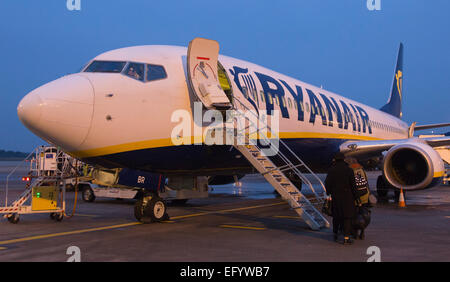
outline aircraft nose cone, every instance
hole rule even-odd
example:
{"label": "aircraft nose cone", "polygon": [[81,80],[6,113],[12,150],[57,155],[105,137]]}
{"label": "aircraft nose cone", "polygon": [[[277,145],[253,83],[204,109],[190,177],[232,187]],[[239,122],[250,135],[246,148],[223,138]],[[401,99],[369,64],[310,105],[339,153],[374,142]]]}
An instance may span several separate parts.
{"label": "aircraft nose cone", "polygon": [[25,96],[19,104],[17,109],[19,118],[24,125],[34,133],[43,139],[68,151],[77,150],[84,141],[88,133],[91,124],[94,102],[94,89],[88,78],[78,74],[74,74],[57,79],[34,90]]}
{"label": "aircraft nose cone", "polygon": [[20,102],[17,108],[18,117],[23,124],[30,129],[38,126],[42,113],[42,101],[38,93],[30,93],[23,98]]}

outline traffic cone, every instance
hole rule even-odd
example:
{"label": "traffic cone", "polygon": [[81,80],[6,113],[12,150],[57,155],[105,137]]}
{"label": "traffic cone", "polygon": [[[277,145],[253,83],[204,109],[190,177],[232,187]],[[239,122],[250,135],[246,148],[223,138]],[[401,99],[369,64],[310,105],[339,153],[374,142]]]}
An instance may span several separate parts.
{"label": "traffic cone", "polygon": [[399,197],[398,207],[404,208],[405,207],[406,207],[405,199],[404,196],[403,189],[401,189]]}

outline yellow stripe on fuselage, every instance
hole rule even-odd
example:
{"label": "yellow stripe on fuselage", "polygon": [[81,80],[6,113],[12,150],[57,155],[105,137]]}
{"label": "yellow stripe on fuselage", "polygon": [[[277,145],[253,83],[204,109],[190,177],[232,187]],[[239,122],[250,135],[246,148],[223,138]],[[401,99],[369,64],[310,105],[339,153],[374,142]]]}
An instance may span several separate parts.
{"label": "yellow stripe on fuselage", "polygon": [[[152,148],[168,147],[177,146],[173,144],[171,137],[162,139],[157,139],[134,142],[116,145],[93,149],[71,152],[70,154],[77,158],[83,158],[96,157],[119,153]],[[306,138],[329,139],[358,140],[363,140],[367,141],[372,140],[381,140],[381,138],[367,136],[347,134],[322,133],[312,132],[283,132],[279,134],[281,139],[295,139]],[[204,143],[204,137],[195,138],[193,135],[191,138],[191,144],[194,144],[194,139],[202,139]],[[184,144],[188,143],[189,137],[184,138]]]}

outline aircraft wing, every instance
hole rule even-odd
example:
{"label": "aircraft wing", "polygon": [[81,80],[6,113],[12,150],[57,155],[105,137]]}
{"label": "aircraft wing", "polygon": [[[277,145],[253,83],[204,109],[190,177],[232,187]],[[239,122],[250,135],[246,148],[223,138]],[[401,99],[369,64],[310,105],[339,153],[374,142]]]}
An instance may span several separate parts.
{"label": "aircraft wing", "polygon": [[411,143],[422,143],[427,144],[432,147],[450,146],[450,136],[446,136],[442,137],[432,137],[418,138],[416,137],[407,139],[387,140],[365,141],[348,141],[340,145],[340,151],[348,156],[371,156],[380,155],[384,151],[388,150],[392,147],[400,144]]}
{"label": "aircraft wing", "polygon": [[450,136],[445,136],[441,137],[435,137],[419,138],[426,141],[426,143],[432,147],[450,146]]}
{"label": "aircraft wing", "polygon": [[415,131],[419,130],[423,130],[435,128],[447,127],[450,126],[450,123],[440,123],[438,124],[421,125],[414,125],[414,129]]}

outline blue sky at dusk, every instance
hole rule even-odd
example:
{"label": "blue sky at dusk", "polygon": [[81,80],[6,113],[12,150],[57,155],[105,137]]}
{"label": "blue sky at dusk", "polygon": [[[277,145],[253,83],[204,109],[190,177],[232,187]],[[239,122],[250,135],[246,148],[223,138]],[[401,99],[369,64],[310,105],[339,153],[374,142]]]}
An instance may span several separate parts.
{"label": "blue sky at dusk", "polygon": [[69,11],[66,7],[66,0],[0,0],[0,53],[2,66],[0,70],[0,149],[28,151],[43,143],[21,124],[16,113],[16,107],[22,97],[35,88],[69,73],[75,72],[93,57],[108,50],[129,46],[158,44],[186,46],[193,37],[205,37],[220,41],[222,54],[250,61],[350,98],[377,108],[385,104],[390,90],[397,49],[400,42],[405,43],[404,66],[404,120],[408,122],[416,121],[420,124],[429,123],[450,122],[450,54],[450,0],[381,0],[381,11],[368,11],[365,0],[297,0],[293,1],[239,0],[215,1],[192,0],[188,1],[100,0],[81,0],[82,11]]}

